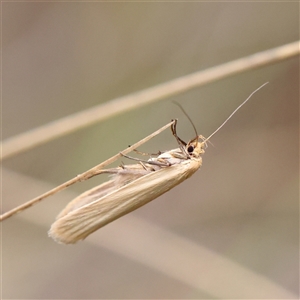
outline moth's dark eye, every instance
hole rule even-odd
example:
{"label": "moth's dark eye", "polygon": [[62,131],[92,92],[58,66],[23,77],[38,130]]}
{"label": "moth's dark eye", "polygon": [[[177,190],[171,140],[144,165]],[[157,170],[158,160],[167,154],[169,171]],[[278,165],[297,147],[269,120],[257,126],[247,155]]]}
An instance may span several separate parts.
{"label": "moth's dark eye", "polygon": [[194,147],[190,145],[187,149],[188,152],[191,153],[194,151]]}

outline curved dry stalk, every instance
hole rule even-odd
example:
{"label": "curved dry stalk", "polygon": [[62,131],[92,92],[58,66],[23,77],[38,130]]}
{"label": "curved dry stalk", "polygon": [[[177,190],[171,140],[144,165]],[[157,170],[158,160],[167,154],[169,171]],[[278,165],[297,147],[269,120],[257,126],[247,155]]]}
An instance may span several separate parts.
{"label": "curved dry stalk", "polygon": [[[46,198],[62,190],[79,181],[83,181],[88,179],[101,173],[102,169],[106,166],[112,163],[122,156],[120,153],[118,153],[110,158],[94,167],[83,173],[62,184],[43,194],[15,208],[5,213],[0,216],[0,222],[10,217],[15,214],[20,212],[28,208]],[[121,150],[122,154],[126,154],[136,148],[140,146],[160,133],[171,126],[176,121],[172,121],[138,142],[129,147],[122,151]]]}
{"label": "curved dry stalk", "polygon": [[243,72],[292,57],[300,53],[299,40],[285,45],[264,51],[214,67],[172,80],[168,82],[125,96],[117,98],[108,102],[71,115],[49,123],[26,132],[4,140],[2,144],[2,151],[1,160],[8,158],[57,138],[113,116],[165,98],[188,90],[238,73]]}

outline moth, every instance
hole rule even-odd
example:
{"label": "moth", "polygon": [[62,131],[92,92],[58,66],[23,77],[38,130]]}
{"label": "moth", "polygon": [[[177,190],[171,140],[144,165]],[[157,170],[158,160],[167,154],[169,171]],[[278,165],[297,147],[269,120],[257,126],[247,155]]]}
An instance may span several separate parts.
{"label": "moth", "polygon": [[111,174],[111,179],[106,182],[87,191],[77,197],[66,206],[60,213],[48,232],[49,236],[59,243],[70,244],[82,240],[95,231],[113,221],[135,210],[160,196],[181,183],[193,175],[202,166],[202,156],[205,152],[208,140],[218,131],[222,128],[225,124],[235,113],[239,109],[247,102],[254,93],[265,85],[265,84],[253,92],[243,103],[239,105],[221,125],[207,138],[197,134],[195,127],[196,136],[187,143],[177,136],[177,119],[171,125],[171,131],[178,144],[178,148],[168,151],[160,153],[156,156],[145,161],[129,157],[130,158],[138,161],[138,163],[127,165],[121,165],[120,167],[100,170],[99,174]]}

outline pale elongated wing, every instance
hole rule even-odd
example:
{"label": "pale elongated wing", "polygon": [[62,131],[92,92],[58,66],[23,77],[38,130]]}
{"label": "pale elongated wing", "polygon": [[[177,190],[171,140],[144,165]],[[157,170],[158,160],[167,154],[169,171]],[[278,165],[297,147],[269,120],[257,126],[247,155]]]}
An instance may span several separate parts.
{"label": "pale elongated wing", "polygon": [[85,238],[90,234],[98,229],[120,217],[140,207],[153,200],[188,178],[201,167],[202,161],[201,157],[197,159],[191,159],[183,161],[180,164],[176,164],[169,167],[159,169],[158,171],[150,172],[108,194],[65,215],[54,222],[50,229],[49,234],[56,241],[62,243],[74,243]]}
{"label": "pale elongated wing", "polygon": [[70,202],[68,204],[59,214],[56,219],[58,219],[66,215],[72,211],[77,209],[85,205],[103,197],[104,196],[114,191],[136,179],[150,172],[150,171],[146,170],[139,164],[135,164],[133,165],[129,165],[122,167],[124,168],[118,167],[119,168],[106,169],[102,170],[100,174],[108,173],[112,175],[112,179],[85,192],[81,194]]}
{"label": "pale elongated wing", "polygon": [[59,214],[56,219],[58,219],[66,215],[72,211],[77,209],[100,198],[113,191],[117,187],[114,179],[112,179],[85,192],[80,195],[74,199],[70,202],[68,204]]}

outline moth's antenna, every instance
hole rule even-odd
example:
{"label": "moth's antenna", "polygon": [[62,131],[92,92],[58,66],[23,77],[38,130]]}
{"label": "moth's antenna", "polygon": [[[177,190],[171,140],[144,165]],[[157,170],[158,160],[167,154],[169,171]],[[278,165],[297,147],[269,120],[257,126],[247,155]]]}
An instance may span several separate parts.
{"label": "moth's antenna", "polygon": [[198,134],[196,128],[194,124],[189,116],[183,108],[178,102],[174,101],[171,101],[178,106],[182,111],[188,119],[193,127],[194,130],[196,134],[196,138],[198,138]]}
{"label": "moth's antenna", "polygon": [[204,140],[206,141],[208,140],[222,128],[231,118],[249,99],[259,90],[265,86],[265,85],[269,83],[270,82],[266,82],[250,94],[250,96],[234,110],[229,116],[215,131],[207,138]]}

